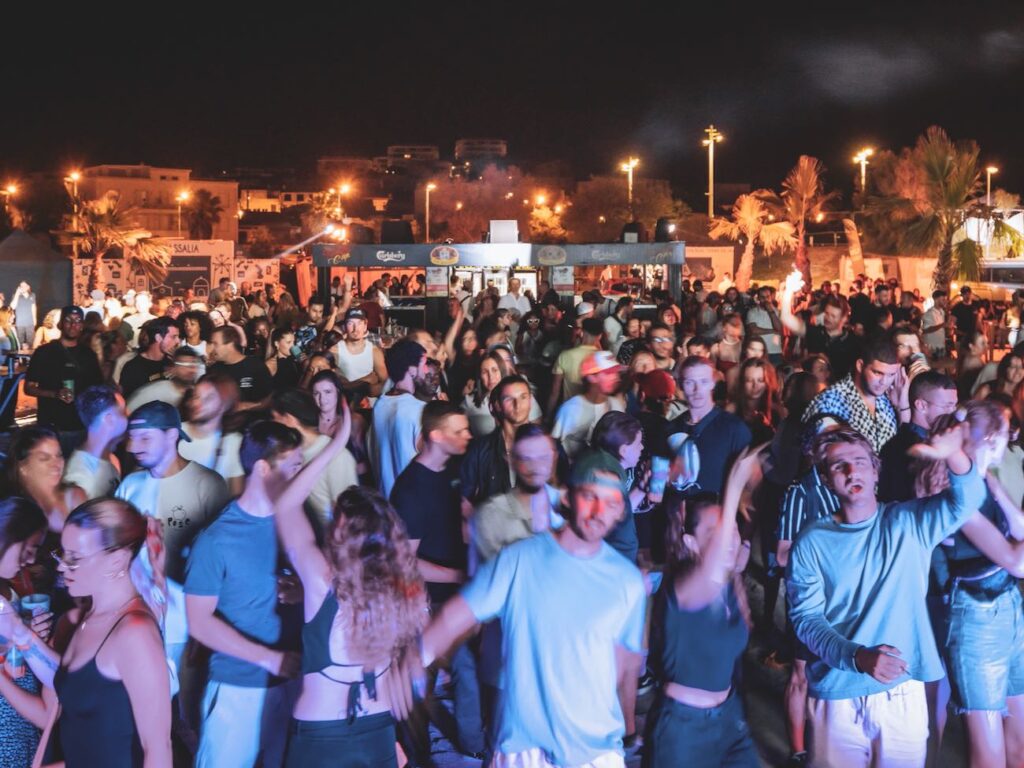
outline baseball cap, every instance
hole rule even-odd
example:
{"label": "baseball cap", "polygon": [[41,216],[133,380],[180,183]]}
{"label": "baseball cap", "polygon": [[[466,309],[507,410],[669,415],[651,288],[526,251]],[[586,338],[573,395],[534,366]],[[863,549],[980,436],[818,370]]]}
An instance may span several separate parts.
{"label": "baseball cap", "polygon": [[581,364],[580,369],[580,376],[583,377],[607,371],[615,370],[620,371],[626,367],[617,362],[611,353],[607,351],[597,351],[587,356]]}
{"label": "baseball cap", "polygon": [[674,398],[676,387],[674,379],[666,370],[653,370],[637,375],[635,379],[639,386],[641,396],[645,399],[651,398],[660,400]]}
{"label": "baseball cap", "polygon": [[68,316],[74,315],[78,317],[79,320],[84,319],[84,312],[80,307],[73,305],[69,305],[62,308],[60,314],[60,321],[65,320]]}
{"label": "baseball cap", "polygon": [[366,320],[367,318],[365,313],[359,308],[350,308],[346,313],[344,318],[346,322],[352,319],[357,319]]}
{"label": "baseball cap", "polygon": [[[567,482],[568,488],[575,488],[585,484],[592,483],[602,485],[612,485],[619,488],[626,497],[626,474],[620,463],[610,454],[602,450],[590,449],[581,453],[571,467]],[[613,475],[614,480],[602,475]]]}
{"label": "baseball cap", "polygon": [[178,429],[181,439],[191,442],[191,438],[184,432],[178,410],[168,403],[154,400],[141,405],[130,414],[128,424],[128,429],[158,429],[163,430]]}
{"label": "baseball cap", "polygon": [[587,302],[582,302],[576,306],[576,316],[580,317],[586,314],[594,312],[594,307],[591,303]]}

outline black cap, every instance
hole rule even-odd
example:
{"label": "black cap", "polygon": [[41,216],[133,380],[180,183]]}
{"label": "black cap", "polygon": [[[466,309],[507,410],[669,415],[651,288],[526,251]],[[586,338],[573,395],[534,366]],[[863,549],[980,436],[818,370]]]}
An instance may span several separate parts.
{"label": "black cap", "polygon": [[160,401],[150,401],[138,407],[130,414],[128,422],[128,430],[137,429],[158,429],[162,430],[177,429],[182,439],[190,442],[191,438],[184,432],[178,410],[170,404]]}
{"label": "black cap", "polygon": [[69,315],[75,315],[80,319],[84,319],[84,313],[82,309],[75,305],[69,305],[61,308],[60,319],[62,323]]}
{"label": "black cap", "polygon": [[367,318],[366,314],[359,308],[350,308],[346,313],[344,318],[345,322],[346,322],[352,319],[357,319],[366,320]]}

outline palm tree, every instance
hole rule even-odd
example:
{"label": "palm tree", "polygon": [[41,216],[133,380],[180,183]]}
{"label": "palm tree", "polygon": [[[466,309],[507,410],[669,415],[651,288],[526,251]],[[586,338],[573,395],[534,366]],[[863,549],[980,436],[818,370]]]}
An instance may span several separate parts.
{"label": "palm tree", "polygon": [[[937,262],[932,284],[935,290],[948,290],[955,273],[967,280],[978,280],[983,250],[981,244],[967,235],[964,226],[967,217],[995,218],[985,213],[986,206],[969,205],[980,189],[979,148],[973,141],[952,142],[942,128],[933,125],[919,139],[909,157],[920,173],[920,193],[913,198],[893,195],[872,198],[867,201],[867,214],[902,228],[898,243],[900,252],[936,254]],[[993,228],[998,235],[1006,235],[1000,220]]]}
{"label": "palm tree", "polygon": [[783,182],[783,191],[781,197],[771,192],[755,192],[754,194],[766,204],[773,213],[793,224],[797,240],[795,258],[795,267],[800,270],[806,285],[812,285],[809,259],[807,255],[806,228],[809,220],[817,220],[824,215],[826,207],[838,197],[838,191],[825,192],[822,178],[825,168],[818,159],[802,154]]}
{"label": "palm tree", "polygon": [[190,239],[211,239],[213,235],[213,228],[221,219],[221,215],[224,211],[223,207],[219,198],[206,189],[199,189],[193,194],[185,207],[187,214],[188,231]]}
{"label": "palm tree", "polygon": [[733,207],[731,220],[717,217],[711,221],[709,232],[710,237],[717,239],[724,237],[742,242],[744,249],[735,278],[737,288],[741,291],[746,291],[749,287],[753,267],[755,246],[760,246],[765,253],[769,254],[782,252],[789,248],[796,248],[797,242],[794,236],[795,226],[788,221],[769,222],[769,210],[763,202],[752,194],[739,196]]}
{"label": "palm tree", "polygon": [[74,200],[74,205],[77,212],[73,219],[74,228],[53,232],[59,242],[65,245],[70,245],[78,252],[92,255],[93,262],[88,285],[90,291],[99,288],[100,272],[103,258],[114,251],[120,253],[129,259],[131,269],[144,272],[152,284],[160,284],[165,280],[171,257],[171,248],[167,240],[153,237],[151,233],[136,224],[136,209],[120,207],[120,195],[110,190],[104,196],[92,201]]}

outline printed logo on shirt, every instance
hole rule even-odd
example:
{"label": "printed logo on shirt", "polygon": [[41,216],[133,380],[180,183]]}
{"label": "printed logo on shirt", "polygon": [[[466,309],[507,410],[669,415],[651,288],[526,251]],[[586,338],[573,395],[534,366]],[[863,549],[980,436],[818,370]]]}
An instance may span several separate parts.
{"label": "printed logo on shirt", "polygon": [[170,509],[170,513],[165,523],[170,528],[182,529],[188,527],[191,523],[187,516],[187,512],[183,506],[176,505]]}
{"label": "printed logo on shirt", "polygon": [[254,381],[252,377],[242,377],[239,381],[239,389],[253,388],[254,384]]}

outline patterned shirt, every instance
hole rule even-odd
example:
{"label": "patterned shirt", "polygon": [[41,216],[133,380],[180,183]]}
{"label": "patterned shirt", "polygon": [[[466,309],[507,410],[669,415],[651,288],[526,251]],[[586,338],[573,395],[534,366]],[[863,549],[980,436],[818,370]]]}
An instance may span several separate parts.
{"label": "patterned shirt", "polygon": [[829,518],[838,512],[840,506],[837,497],[821,480],[817,470],[813,467],[804,476],[790,485],[785,492],[781,506],[781,512],[776,537],[780,541],[794,541],[802,529],[817,520]]}
{"label": "patterned shirt", "polygon": [[887,396],[880,396],[875,399],[875,414],[870,413],[850,375],[818,394],[809,405],[802,419],[805,424],[818,414],[828,414],[842,420],[865,437],[877,454],[896,433],[899,422],[894,408]]}

